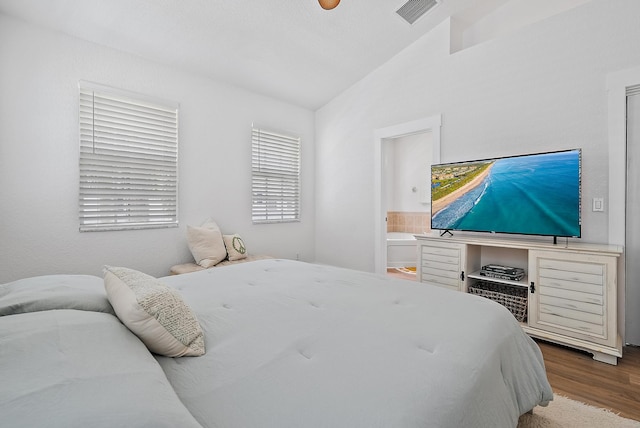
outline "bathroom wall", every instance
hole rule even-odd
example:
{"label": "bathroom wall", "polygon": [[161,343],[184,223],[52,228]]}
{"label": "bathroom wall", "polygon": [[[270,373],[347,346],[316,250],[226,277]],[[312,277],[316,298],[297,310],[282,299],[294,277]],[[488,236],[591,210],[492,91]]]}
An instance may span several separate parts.
{"label": "bathroom wall", "polygon": [[396,211],[388,211],[387,216],[387,232],[402,232],[422,234],[430,232],[430,212],[418,212]]}
{"label": "bathroom wall", "polygon": [[432,132],[427,132],[397,138],[387,142],[385,153],[385,171],[388,207],[387,220],[387,232],[393,232],[423,233],[430,230],[430,166],[432,162]]}

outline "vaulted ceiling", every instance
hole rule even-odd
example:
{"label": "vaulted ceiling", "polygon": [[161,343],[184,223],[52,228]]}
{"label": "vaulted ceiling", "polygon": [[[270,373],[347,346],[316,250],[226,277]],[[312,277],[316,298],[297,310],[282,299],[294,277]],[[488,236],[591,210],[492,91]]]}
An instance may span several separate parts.
{"label": "vaulted ceiling", "polygon": [[0,12],[45,27],[158,62],[203,75],[314,110],[323,105],[449,17],[468,23],[479,19],[504,4],[509,0],[439,0],[439,4],[412,25],[403,20],[396,12],[408,0],[344,0],[333,10],[323,10],[316,0],[0,0]]}

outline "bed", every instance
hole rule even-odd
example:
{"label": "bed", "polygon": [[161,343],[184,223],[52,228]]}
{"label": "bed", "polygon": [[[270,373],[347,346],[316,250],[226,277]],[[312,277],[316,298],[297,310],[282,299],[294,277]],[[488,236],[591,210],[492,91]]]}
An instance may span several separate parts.
{"label": "bed", "polygon": [[159,280],[184,300],[200,324],[206,350],[202,356],[167,357],[150,352],[136,334],[122,324],[105,291],[106,278],[81,275],[53,275],[22,280],[0,286],[0,412],[3,422],[12,427],[116,427],[456,427],[516,427],[519,416],[553,399],[540,350],[505,308],[481,297],[457,293],[434,286],[335,267],[278,259],[269,259],[163,278]]}

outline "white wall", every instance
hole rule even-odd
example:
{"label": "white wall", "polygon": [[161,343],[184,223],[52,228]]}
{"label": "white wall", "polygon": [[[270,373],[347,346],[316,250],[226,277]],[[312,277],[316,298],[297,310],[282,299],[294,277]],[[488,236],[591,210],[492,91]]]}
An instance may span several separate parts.
{"label": "white wall", "polygon": [[388,211],[425,212],[430,210],[430,186],[431,144],[431,132],[426,132],[393,139],[387,143],[393,152],[392,173],[386,175],[390,176],[392,192]]}
{"label": "white wall", "polygon": [[533,2],[529,0],[510,0],[480,19],[468,24],[463,21],[458,24],[456,31],[462,32],[456,40],[459,46],[452,43],[454,51],[473,46],[494,38],[507,36],[511,33],[523,27],[583,4],[592,0],[538,0]]}
{"label": "white wall", "polygon": [[[56,273],[77,273],[100,274],[104,264],[129,266],[157,276],[166,275],[171,265],[192,260],[185,239],[186,224],[199,224],[211,215],[226,233],[241,233],[249,251],[283,257],[314,260],[314,115],[311,111],[148,61],[134,56],[29,25],[0,14],[0,193],[0,283],[28,276]],[[179,168],[179,228],[152,230],[78,233],[78,83],[82,79],[180,102]],[[281,225],[252,225],[250,217],[250,138],[252,122],[297,133],[302,136],[302,219],[300,223]]]}
{"label": "white wall", "polygon": [[374,257],[373,130],[442,113],[441,161],[445,162],[578,147],[583,148],[583,242],[608,243],[608,212],[596,213],[589,210],[592,197],[608,197],[607,95],[605,86],[607,73],[640,64],[640,50],[636,48],[640,35],[637,19],[640,14],[640,3],[636,0],[595,0],[524,28],[508,35],[449,55],[449,23],[444,23],[322,108],[316,113],[316,203],[318,208],[316,222],[316,261],[370,271],[374,271]]}

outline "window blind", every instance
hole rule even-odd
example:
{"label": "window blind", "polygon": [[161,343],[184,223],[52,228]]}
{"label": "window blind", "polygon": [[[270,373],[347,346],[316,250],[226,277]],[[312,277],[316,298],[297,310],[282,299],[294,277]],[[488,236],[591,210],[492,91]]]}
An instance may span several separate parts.
{"label": "window blind", "polygon": [[270,223],[291,222],[300,221],[300,138],[262,129],[253,128],[252,133],[252,219],[253,223]]}
{"label": "window blind", "polygon": [[178,188],[177,177],[178,161],[178,106],[174,103],[157,101],[144,96],[80,81],[79,89],[80,162],[79,217],[81,231],[87,231],[174,227],[178,225],[178,208],[177,204]]}

